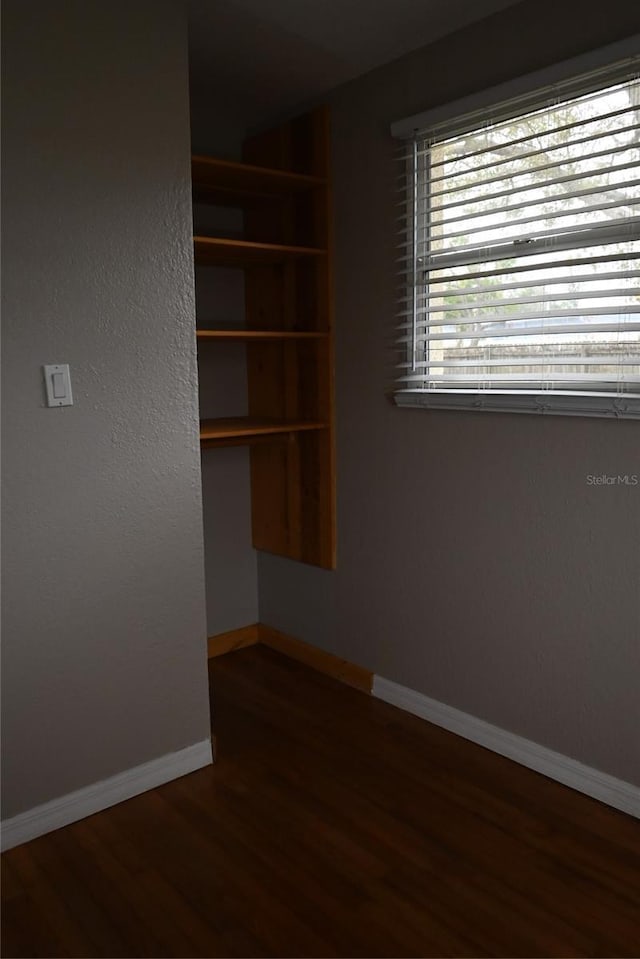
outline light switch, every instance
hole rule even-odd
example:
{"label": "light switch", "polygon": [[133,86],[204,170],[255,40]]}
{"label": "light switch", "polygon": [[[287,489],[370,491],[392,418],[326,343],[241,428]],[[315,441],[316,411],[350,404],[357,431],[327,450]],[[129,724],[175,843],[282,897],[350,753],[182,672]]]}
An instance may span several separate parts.
{"label": "light switch", "polygon": [[47,406],[52,407],[68,406],[73,405],[72,391],[71,388],[69,368],[67,364],[47,365],[43,367],[47,396]]}
{"label": "light switch", "polygon": [[61,373],[52,373],[53,385],[53,394],[54,398],[59,399],[64,398],[66,394],[64,380],[64,375]]}

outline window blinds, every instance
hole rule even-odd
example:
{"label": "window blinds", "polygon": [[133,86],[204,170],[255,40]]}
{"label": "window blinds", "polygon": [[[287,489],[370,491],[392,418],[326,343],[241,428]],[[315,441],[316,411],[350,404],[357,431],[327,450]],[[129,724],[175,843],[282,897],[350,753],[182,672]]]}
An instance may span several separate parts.
{"label": "window blinds", "polygon": [[401,161],[401,296],[398,325],[401,362],[397,389],[415,391],[540,391],[640,395],[640,89],[638,58],[586,77],[422,131],[406,142]]}

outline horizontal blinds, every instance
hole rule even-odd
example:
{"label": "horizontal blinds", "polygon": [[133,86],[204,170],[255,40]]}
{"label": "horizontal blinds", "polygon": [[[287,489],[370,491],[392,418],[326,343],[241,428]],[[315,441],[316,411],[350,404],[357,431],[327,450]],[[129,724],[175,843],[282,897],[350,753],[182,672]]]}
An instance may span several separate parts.
{"label": "horizontal blinds", "polygon": [[399,388],[432,390],[459,389],[606,391],[640,394],[640,82],[637,62],[628,61],[608,73],[583,79],[583,92],[572,82],[568,99],[544,90],[546,102],[517,116],[517,104],[503,104],[480,116],[462,118],[458,132],[450,124],[420,133],[402,146],[398,231],[398,265],[401,283],[398,314]]}

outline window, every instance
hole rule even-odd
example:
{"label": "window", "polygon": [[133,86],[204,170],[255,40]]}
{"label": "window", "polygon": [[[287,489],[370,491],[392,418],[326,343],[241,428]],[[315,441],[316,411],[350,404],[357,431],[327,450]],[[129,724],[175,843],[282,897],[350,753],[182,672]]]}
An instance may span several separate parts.
{"label": "window", "polygon": [[483,108],[420,126],[404,142],[401,183],[403,209],[402,293],[399,312],[400,375],[395,400],[400,405],[504,409],[572,414],[640,417],[640,58],[630,57],[614,65]]}

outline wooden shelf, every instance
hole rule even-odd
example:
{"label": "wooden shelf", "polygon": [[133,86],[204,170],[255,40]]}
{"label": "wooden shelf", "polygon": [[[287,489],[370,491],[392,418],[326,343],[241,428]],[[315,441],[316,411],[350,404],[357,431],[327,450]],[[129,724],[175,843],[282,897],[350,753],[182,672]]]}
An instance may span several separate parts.
{"label": "wooden shelf", "polygon": [[267,265],[285,262],[292,259],[322,257],[326,255],[326,250],[317,248],[292,246],[279,244],[270,244],[216,237],[202,236],[194,236],[195,263],[200,264],[236,267],[240,268],[253,265]]}
{"label": "wooden shelf", "polygon": [[285,197],[291,194],[328,185],[327,181],[320,177],[199,155],[194,155],[191,162],[193,191],[196,202],[205,202],[223,205],[240,206],[254,204],[257,197]]}
{"label": "wooden shelf", "polygon": [[327,424],[322,422],[302,420],[280,420],[263,417],[232,417],[202,420],[200,426],[200,441],[209,445],[237,445],[238,441],[249,444],[262,438],[297,432],[319,430],[325,429]]}
{"label": "wooden shelf", "polygon": [[296,331],[229,329],[219,330],[197,329],[196,334],[198,340],[248,341],[276,341],[325,339],[329,338],[329,333],[320,331]]}
{"label": "wooden shelf", "polygon": [[[246,354],[247,408],[251,416],[201,420],[201,448],[249,446],[252,542],[255,549],[329,569],[335,568],[335,504],[334,399],[329,120],[328,110],[322,106],[244,141],[242,163],[197,155],[192,157],[193,201],[241,209],[244,227],[234,234],[205,225],[194,239],[195,263],[203,267],[229,267],[244,270],[244,316],[213,311],[198,318],[202,327],[222,321],[239,324],[233,329],[197,329],[199,353],[208,355],[200,370],[201,377],[213,375],[208,363],[225,362],[228,351],[201,346],[207,342],[238,342]],[[196,282],[205,281],[204,272],[196,271]]]}

